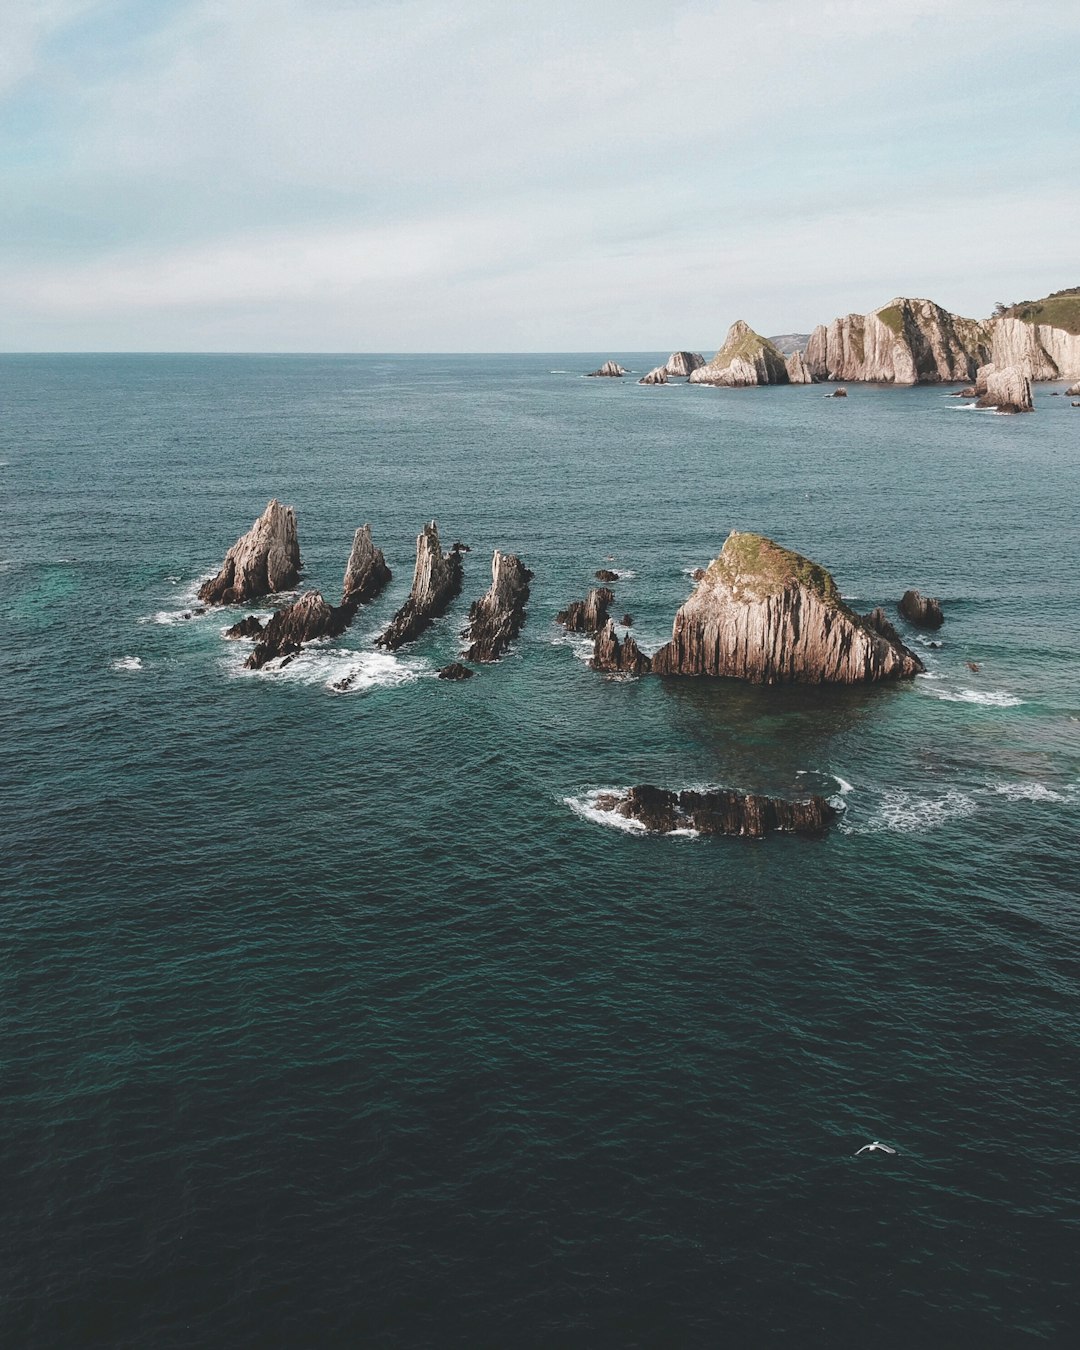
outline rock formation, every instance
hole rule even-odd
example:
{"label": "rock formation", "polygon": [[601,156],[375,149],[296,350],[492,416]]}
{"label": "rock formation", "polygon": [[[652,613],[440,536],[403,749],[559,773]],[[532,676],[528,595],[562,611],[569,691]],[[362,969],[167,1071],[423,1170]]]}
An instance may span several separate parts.
{"label": "rock formation", "polygon": [[1016,366],[1032,381],[1073,379],[1080,375],[1080,335],[1047,324],[1026,322],[1019,318],[1007,315],[994,320],[992,328],[991,360],[998,369]]}
{"label": "rock formation", "polygon": [[457,681],[466,680],[471,678],[477,673],[459,662],[453,662],[439,670],[437,678],[442,680]]}
{"label": "rock formation", "polygon": [[980,370],[980,376],[985,375],[985,390],[978,399],[978,407],[994,407],[999,413],[1010,413],[1033,412],[1033,407],[1030,378],[1017,366],[1011,366],[1005,369],[991,367],[987,370]]}
{"label": "rock formation", "polygon": [[672,352],[663,368],[666,375],[673,378],[689,378],[693,371],[705,365],[705,358],[699,353],[684,351]]}
{"label": "rock formation", "polygon": [[518,635],[526,617],[525,606],[529,596],[529,583],[533,575],[516,556],[494,550],[492,566],[492,583],[487,593],[471,606],[466,627],[461,634],[469,644],[464,656],[465,660],[482,663],[496,661]]}
{"label": "rock formation", "polygon": [[779,335],[772,335],[768,339],[786,358],[796,352],[805,353],[810,337],[810,333],[790,333]]}
{"label": "rock formation", "polygon": [[642,385],[656,385],[668,383],[668,377],[664,367],[656,367],[651,370],[637,382]]}
{"label": "rock formation", "polygon": [[608,608],[615,600],[614,593],[605,586],[590,590],[586,600],[573,602],[567,609],[558,613],[556,621],[564,625],[567,631],[588,634],[595,634],[603,628],[608,619]]}
{"label": "rock formation", "polygon": [[619,574],[611,569],[601,568],[595,572],[595,579],[605,583],[614,582],[619,579]]}
{"label": "rock formation", "polygon": [[1080,396],[1080,381],[1068,387],[1065,392],[1066,396]]}
{"label": "rock formation", "polygon": [[461,589],[463,574],[460,549],[456,547],[446,554],[442,553],[437,526],[433,519],[417,538],[416,561],[410,594],[387,628],[376,640],[378,646],[393,650],[418,636],[437,618],[441,616]]}
{"label": "rock formation", "polygon": [[932,630],[941,627],[944,622],[944,616],[939,602],[936,598],[924,597],[918,590],[908,589],[898,603],[899,613],[915,626]]}
{"label": "rock formation", "polygon": [[630,372],[612,360],[608,360],[598,369],[589,373],[589,377],[622,377]]}
{"label": "rock formation", "polygon": [[795,351],[786,357],[786,366],[789,382],[793,384],[813,384],[813,377],[801,351]]}
{"label": "rock formation", "polygon": [[320,638],[338,636],[346,629],[354,611],[344,606],[336,607],[328,605],[320,593],[314,590],[304,594],[299,600],[275,613],[263,628],[256,646],[245,662],[246,668],[258,670],[275,658],[298,654],[303,644]]}
{"label": "rock formation", "polygon": [[366,524],[356,530],[343,581],[342,604],[356,607],[373,599],[391,579],[392,573],[386,564],[382,550],[375,548],[372,538],[370,525]]}
{"label": "rock formation", "polygon": [[256,637],[263,632],[263,626],[260,620],[254,615],[249,615],[227,629],[224,635],[227,639],[247,639]]}
{"label": "rock formation", "polygon": [[198,595],[200,600],[215,604],[243,604],[266,594],[291,589],[297,582],[301,563],[294,508],[283,506],[276,498],[270,501],[265,510],[246,534],[240,537],[228,551],[219,574],[201,586]]}
{"label": "rock formation", "polygon": [[841,399],[849,397],[846,387],[839,387],[830,394],[825,396],[828,398]]}
{"label": "rock formation", "polygon": [[603,628],[596,636],[593,656],[590,662],[592,668],[600,671],[638,675],[648,673],[651,668],[650,658],[640,651],[633,637],[628,634],[620,644],[613,621],[609,618]]}
{"label": "rock formation", "polygon": [[788,372],[784,357],[768,340],[755,332],[743,320],[738,320],[730,328],[724,344],[711,361],[691,371],[689,382],[720,386],[741,387],[788,383]]}
{"label": "rock formation", "polygon": [[727,790],[673,792],[650,785],[640,785],[619,794],[600,794],[592,803],[596,810],[614,813],[641,822],[649,832],[670,833],[676,830],[692,829],[703,835],[730,835],[760,839],[774,830],[812,836],[823,835],[837,815],[836,809],[820,796],[813,796],[807,800],[795,801]]}
{"label": "rock formation", "polygon": [[760,535],[732,531],[721,552],[675,617],[672,639],[652,657],[653,674],[726,676],[756,682],[856,683],[914,676],[924,668],[916,656],[895,645],[845,605],[831,576],[824,568]]}
{"label": "rock formation", "polygon": [[949,313],[933,301],[899,297],[865,315],[849,314],[817,327],[811,335],[806,354],[807,366],[818,380],[869,381],[905,384],[971,381],[978,366],[990,360],[990,335],[984,324]]}

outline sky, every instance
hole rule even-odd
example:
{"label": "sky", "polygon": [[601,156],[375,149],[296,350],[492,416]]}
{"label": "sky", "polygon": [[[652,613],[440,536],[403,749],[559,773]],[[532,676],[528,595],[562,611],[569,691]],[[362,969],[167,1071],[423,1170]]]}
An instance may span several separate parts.
{"label": "sky", "polygon": [[961,314],[985,318],[994,306],[1080,284],[1080,5],[1074,0],[725,0],[682,6],[632,0],[518,0],[0,0],[0,351],[644,352],[685,348],[713,352],[737,317],[766,334],[805,331],[842,313],[866,311],[897,295],[926,296]]}

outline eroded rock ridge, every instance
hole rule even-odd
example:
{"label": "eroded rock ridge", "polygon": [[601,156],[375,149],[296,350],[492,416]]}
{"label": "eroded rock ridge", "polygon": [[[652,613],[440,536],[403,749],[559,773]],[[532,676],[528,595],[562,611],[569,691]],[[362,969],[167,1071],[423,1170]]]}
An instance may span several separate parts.
{"label": "eroded rock ridge", "polygon": [[267,594],[292,589],[298,580],[301,563],[295,512],[292,506],[284,506],[274,497],[246,534],[242,535],[226,553],[222,567],[217,576],[202,585],[198,593],[199,599],[212,604],[243,604]]}
{"label": "eroded rock ridge", "polygon": [[467,625],[462,633],[468,644],[463,660],[482,663],[496,661],[518,635],[525,621],[529,587],[533,574],[517,556],[495,550],[492,563],[492,582],[488,592],[471,606]]}
{"label": "eroded rock ridge", "polygon": [[415,569],[410,594],[387,628],[376,640],[378,646],[393,650],[420,635],[434,620],[442,615],[460,591],[463,577],[460,546],[456,546],[446,554],[442,552],[437,526],[434,520],[425,525],[417,540]]}

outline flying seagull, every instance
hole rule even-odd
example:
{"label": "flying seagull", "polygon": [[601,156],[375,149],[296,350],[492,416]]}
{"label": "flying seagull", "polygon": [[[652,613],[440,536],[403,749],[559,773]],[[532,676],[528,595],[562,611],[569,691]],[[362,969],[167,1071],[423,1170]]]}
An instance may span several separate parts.
{"label": "flying seagull", "polygon": [[877,1141],[875,1141],[860,1148],[854,1156],[858,1156],[862,1153],[868,1151],[881,1151],[887,1154],[895,1155],[897,1150]]}

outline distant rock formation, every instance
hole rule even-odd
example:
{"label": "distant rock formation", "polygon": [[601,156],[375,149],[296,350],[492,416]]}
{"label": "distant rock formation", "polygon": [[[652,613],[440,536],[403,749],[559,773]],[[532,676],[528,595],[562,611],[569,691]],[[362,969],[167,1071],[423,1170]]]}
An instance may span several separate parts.
{"label": "distant rock formation", "polygon": [[471,606],[467,625],[461,634],[469,644],[464,656],[465,660],[481,663],[496,661],[518,635],[526,617],[525,605],[529,596],[529,583],[534,574],[516,556],[494,550],[492,565],[492,583],[487,593]]}
{"label": "distant rock formation", "polygon": [[1011,366],[1005,369],[990,368],[985,371],[985,388],[978,400],[979,407],[993,407],[1000,413],[1010,413],[1033,412],[1031,385],[1028,375],[1018,366]]}
{"label": "distant rock formation", "polygon": [[662,385],[668,383],[668,377],[664,367],[655,367],[639,379],[638,383],[642,385]]}
{"label": "distant rock formation", "polygon": [[601,568],[595,572],[595,579],[605,583],[614,582],[619,579],[619,574],[611,569]]}
{"label": "distant rock formation", "polygon": [[227,639],[248,639],[256,637],[263,632],[263,626],[260,620],[254,615],[250,615],[227,629],[224,635]]}
{"label": "distant rock formation", "polygon": [[356,607],[373,599],[391,579],[392,573],[386,564],[383,552],[374,546],[369,523],[356,530],[343,580],[342,604]]}
{"label": "distant rock formation", "polygon": [[788,372],[784,357],[768,340],[755,332],[743,320],[738,320],[730,328],[724,344],[711,361],[692,371],[689,377],[690,382],[717,386],[740,387],[788,383]]}
{"label": "distant rock formation", "polygon": [[690,829],[707,836],[735,836],[760,839],[774,830],[812,836],[824,835],[838,813],[823,797],[813,796],[806,800],[796,801],[726,790],[673,792],[650,785],[640,785],[621,793],[600,794],[593,801],[594,809],[638,821],[650,832],[661,833]]}
{"label": "distant rock formation", "polygon": [[652,656],[652,671],[657,674],[731,677],[755,682],[856,683],[911,677],[924,669],[916,656],[889,640],[845,605],[831,576],[824,568],[758,534],[732,532],[718,557],[675,617],[672,640]]}
{"label": "distant rock formation", "polygon": [[586,600],[573,602],[567,609],[558,613],[556,621],[564,625],[567,631],[593,635],[601,630],[608,620],[608,609],[615,599],[614,594],[607,586],[591,589]]}
{"label": "distant rock formation", "polygon": [[831,394],[824,396],[828,398],[843,399],[848,397],[848,390],[842,386],[835,389]]}
{"label": "distant rock formation", "polygon": [[807,333],[791,333],[773,336],[768,339],[785,358],[796,352],[805,354],[811,335]]}
{"label": "distant rock formation", "polygon": [[640,651],[633,637],[628,633],[620,644],[613,621],[609,618],[604,626],[596,636],[593,656],[590,663],[593,669],[606,672],[639,675],[647,673],[651,670],[651,659]]}
{"label": "distant rock formation", "polygon": [[410,594],[387,628],[376,640],[377,646],[394,650],[419,636],[434,620],[442,615],[461,590],[463,575],[460,549],[455,548],[445,555],[442,551],[436,522],[432,519],[417,538],[416,561]]}
{"label": "distant rock formation", "polygon": [[621,377],[631,373],[613,360],[608,360],[599,369],[588,373],[590,377]]}
{"label": "distant rock formation", "polygon": [[466,680],[471,678],[477,673],[459,662],[453,662],[439,670],[437,678],[441,680],[457,681]]}
{"label": "distant rock formation", "polygon": [[865,315],[851,314],[833,320],[829,325],[819,325],[811,335],[806,354],[807,366],[817,380],[870,381],[905,384],[971,381],[978,366],[990,360],[990,335],[984,324],[952,314],[930,300],[899,297]]}
{"label": "distant rock formation", "polygon": [[314,590],[304,594],[299,600],[274,614],[263,629],[254,649],[245,662],[247,669],[260,670],[270,661],[279,657],[298,654],[303,644],[320,638],[338,636],[347,628],[353,612],[346,607],[335,607],[328,605],[320,593]]}
{"label": "distant rock formation", "polygon": [[678,351],[671,353],[666,364],[662,369],[668,377],[677,378],[689,378],[693,371],[705,365],[705,359],[702,354],[688,351]]}
{"label": "distant rock formation", "polygon": [[292,506],[284,506],[275,498],[270,501],[265,510],[245,535],[241,536],[227,552],[221,569],[217,576],[200,587],[197,598],[211,604],[243,604],[267,594],[291,589],[297,582],[301,563],[295,512]]}
{"label": "distant rock formation", "polygon": [[944,616],[938,599],[922,596],[918,590],[908,589],[898,603],[899,613],[915,626],[934,630],[941,627],[944,622]]}
{"label": "distant rock formation", "polygon": [[789,382],[793,384],[810,384],[814,382],[813,377],[802,353],[796,350],[786,357],[786,366]]}

